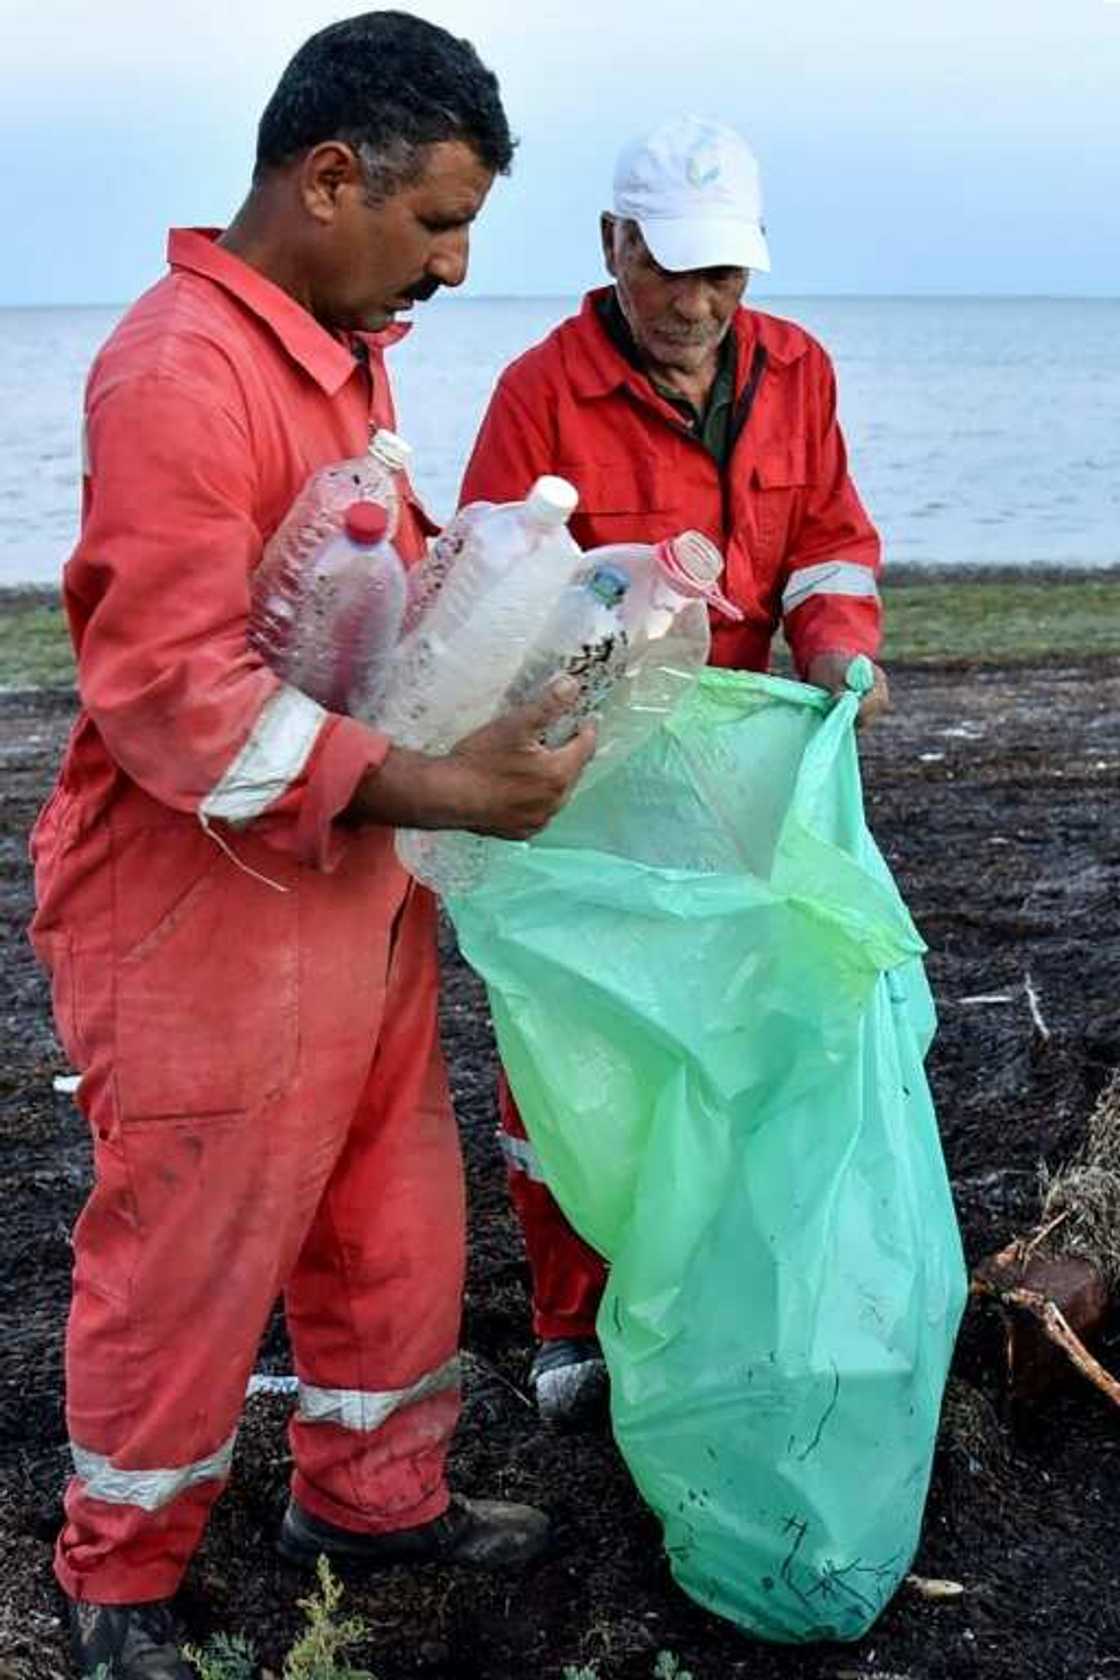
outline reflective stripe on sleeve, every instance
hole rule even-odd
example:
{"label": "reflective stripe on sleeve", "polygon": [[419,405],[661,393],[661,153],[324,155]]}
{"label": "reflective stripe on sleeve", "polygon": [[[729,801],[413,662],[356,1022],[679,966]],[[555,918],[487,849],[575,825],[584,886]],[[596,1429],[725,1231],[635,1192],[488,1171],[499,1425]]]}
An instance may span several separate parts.
{"label": "reflective stripe on sleeve", "polygon": [[264,704],[243,747],[215,787],[200,804],[199,817],[204,826],[215,818],[237,825],[248,823],[281,798],[302,772],[327,715],[323,707],[290,685],[284,685]]}
{"label": "reflective stripe on sleeve", "polygon": [[329,1423],[355,1432],[369,1433],[380,1427],[395,1411],[441,1392],[457,1387],[460,1380],[460,1359],[457,1355],[436,1370],[426,1374],[409,1387],[400,1390],[372,1391],[323,1388],[301,1383],[299,1390],[299,1416],[304,1423]]}
{"label": "reflective stripe on sleeve", "polygon": [[528,1140],[512,1136],[502,1131],[498,1131],[499,1146],[511,1170],[523,1172],[532,1182],[544,1182],[544,1177],[534,1148]]}
{"label": "reflective stripe on sleeve", "polygon": [[109,1503],[133,1505],[152,1513],[169,1504],[190,1487],[213,1480],[225,1480],[229,1475],[236,1436],[236,1430],[218,1451],[209,1457],[181,1467],[165,1469],[125,1470],[115,1467],[110,1458],[90,1451],[73,1442],[70,1447],[76,1475],[82,1484],[82,1496]]}
{"label": "reflective stripe on sleeve", "polygon": [[869,567],[841,561],[831,561],[805,567],[793,573],[782,595],[782,611],[786,616],[813,596],[824,595],[877,598],[879,594],[874,574]]}

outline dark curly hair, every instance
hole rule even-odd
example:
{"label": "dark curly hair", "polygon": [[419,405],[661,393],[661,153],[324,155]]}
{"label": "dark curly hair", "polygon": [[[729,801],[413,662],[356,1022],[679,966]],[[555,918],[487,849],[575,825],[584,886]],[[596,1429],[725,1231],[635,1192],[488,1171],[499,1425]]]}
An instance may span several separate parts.
{"label": "dark curly hair", "polygon": [[384,198],[419,177],[423,169],[423,149],[436,142],[458,140],[468,144],[484,166],[496,173],[508,173],[515,145],[500,100],[497,77],[481,63],[471,43],[405,12],[369,12],[326,27],[308,39],[288,64],[259,124],[254,180],[291,162],[321,141],[336,140],[351,145],[361,158],[371,198]]}

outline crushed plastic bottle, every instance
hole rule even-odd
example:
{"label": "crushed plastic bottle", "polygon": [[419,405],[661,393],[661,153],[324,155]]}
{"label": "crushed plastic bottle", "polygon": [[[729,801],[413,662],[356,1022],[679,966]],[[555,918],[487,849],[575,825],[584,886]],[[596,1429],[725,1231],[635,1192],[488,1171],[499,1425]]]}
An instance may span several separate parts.
{"label": "crushed plastic bottle", "polygon": [[[562,591],[535,646],[530,651],[499,706],[501,713],[532,701],[557,676],[568,675],[579,685],[576,701],[543,733],[542,742],[551,749],[563,746],[600,707],[625,672],[628,638],[620,608],[631,581],[623,571],[602,565]],[[402,831],[397,838],[398,855],[411,873],[446,895],[474,889],[484,878],[492,841],[461,831]]]}
{"label": "crushed plastic bottle", "polygon": [[340,528],[332,528],[323,543],[303,563],[299,596],[281,657],[269,660],[279,675],[331,711],[357,716],[374,708],[387,680],[392,650],[396,645],[404,611],[407,587],[404,568],[388,537],[389,521],[386,509],[372,501],[353,501],[344,511]]}
{"label": "crushed plastic bottle", "polygon": [[[574,797],[619,765],[659,727],[691,690],[707,661],[710,648],[710,607],[736,619],[742,615],[717,587],[724,565],[718,551],[701,533],[687,532],[657,545],[612,545],[585,553],[578,576],[561,595],[519,671],[490,715],[532,698],[550,678],[567,671],[581,682],[581,693],[572,711],[558,720],[544,739],[553,747],[570,738],[586,716],[595,714],[599,727],[597,751],[585,769]],[[501,853],[504,843],[460,832],[402,832],[397,839],[398,855],[415,876],[447,897],[472,891],[485,880],[490,861]]]}
{"label": "crushed plastic bottle", "polygon": [[292,656],[291,643],[301,617],[302,598],[317,554],[341,527],[348,509],[357,501],[384,509],[387,522],[386,537],[392,542],[399,526],[401,501],[398,479],[412,453],[409,445],[397,435],[382,428],[374,433],[366,455],[324,466],[310,476],[266,546],[253,580],[250,641],[263,658],[277,671],[287,666]]}
{"label": "crushed plastic bottle", "polygon": [[415,627],[402,638],[393,661],[389,684],[373,720],[400,746],[441,753],[494,716],[499,701],[546,622],[559,593],[585,565],[584,557],[565,526],[579,499],[576,490],[562,478],[546,477],[537,480],[524,503],[471,508],[454,520],[411,586],[412,599],[423,598],[423,611],[411,616]]}

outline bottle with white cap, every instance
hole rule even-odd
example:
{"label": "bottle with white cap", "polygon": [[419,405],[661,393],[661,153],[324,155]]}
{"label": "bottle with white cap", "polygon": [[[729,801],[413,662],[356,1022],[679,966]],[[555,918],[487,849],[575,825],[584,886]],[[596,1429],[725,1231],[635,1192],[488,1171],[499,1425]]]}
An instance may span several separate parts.
{"label": "bottle with white cap", "polygon": [[[560,594],[503,698],[502,710],[534,698],[551,678],[563,673],[575,677],[580,689],[573,707],[553,724],[545,738],[547,746],[561,746],[592,713],[598,722],[597,749],[580,778],[580,790],[616,769],[654,733],[687,697],[709,657],[711,608],[737,619],[743,615],[718,589],[724,561],[716,548],[702,533],[689,531],[657,544],[609,545],[584,554],[577,577]],[[476,889],[484,879],[496,843],[471,834],[402,831],[396,840],[399,856],[412,873],[441,894],[461,894]]]}
{"label": "bottle with white cap", "polygon": [[[572,706],[544,732],[543,744],[555,748],[567,743],[588,717],[596,713],[625,671],[628,640],[620,606],[629,587],[629,577],[620,570],[601,565],[565,587],[553,604],[540,636],[523,660],[499,707],[502,712],[535,699],[556,676],[569,675],[579,690]],[[410,872],[442,895],[462,893],[476,888],[485,876],[491,843],[474,833],[402,831],[397,836],[397,853]]]}
{"label": "bottle with white cap", "polygon": [[361,500],[375,502],[384,507],[389,517],[388,540],[394,541],[399,527],[401,500],[401,474],[406,473],[413,452],[411,447],[402,437],[386,428],[378,428],[373,433],[359,473],[361,484]]}
{"label": "bottle with white cap", "polygon": [[425,562],[410,579],[410,599],[422,598],[422,610],[406,616],[406,631],[394,657],[389,683],[374,721],[401,746],[442,752],[493,717],[526,652],[537,638],[559,594],[580,569],[584,559],[566,527],[579,498],[576,489],[563,479],[547,476],[537,480],[523,503],[468,508],[453,520]]}
{"label": "bottle with white cap", "polygon": [[407,442],[387,429],[377,429],[364,455],[324,466],[311,475],[265,547],[253,580],[250,640],[259,653],[278,671],[287,668],[294,625],[300,617],[318,554],[341,531],[350,509],[357,503],[368,504],[385,512],[385,540],[392,543],[399,525],[401,502],[400,477],[412,452]]}

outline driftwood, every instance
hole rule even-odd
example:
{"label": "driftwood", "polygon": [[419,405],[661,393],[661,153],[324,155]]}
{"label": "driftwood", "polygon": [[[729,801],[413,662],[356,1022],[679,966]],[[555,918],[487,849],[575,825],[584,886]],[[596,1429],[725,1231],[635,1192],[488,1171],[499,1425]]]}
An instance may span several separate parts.
{"label": "driftwood", "polygon": [[[1102,1326],[1112,1300],[1120,1296],[1120,1068],[1103,1088],[1088,1122],[1085,1143],[1056,1176],[1043,1172],[1041,1220],[1038,1229],[981,1262],[973,1274],[971,1293],[996,1300],[1003,1310],[1007,1334],[1007,1363],[1012,1392],[1022,1398],[1041,1393],[1066,1359],[1115,1404],[1120,1405],[1120,1383],[1103,1367],[1085,1344]],[[1044,1047],[1051,1039],[1031,977],[1027,974],[1025,988],[1037,1045]]]}
{"label": "driftwood", "polygon": [[1090,1352],[1083,1339],[1101,1327],[1109,1306],[1109,1292],[1100,1271],[1089,1261],[1072,1256],[1044,1257],[1036,1252],[1048,1233],[1045,1228],[1028,1239],[1021,1239],[980,1264],[972,1278],[971,1294],[995,1300],[1005,1313],[1007,1364],[1012,1392],[1022,1399],[1038,1396],[1054,1379],[1057,1362],[1046,1350],[1057,1349],[1089,1381],[1120,1407],[1120,1384]]}

